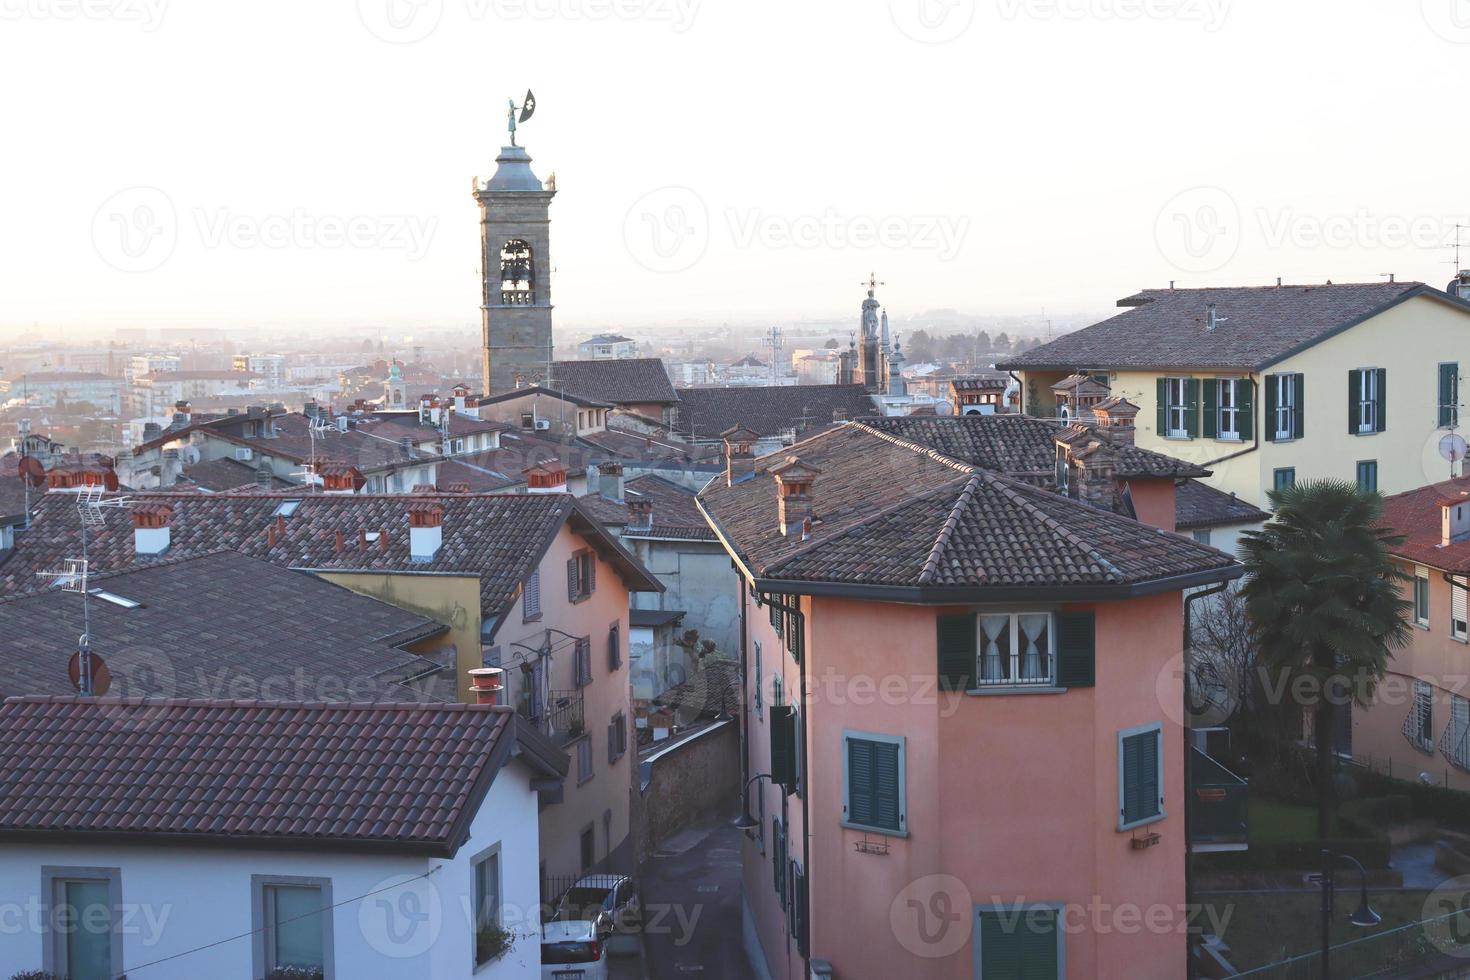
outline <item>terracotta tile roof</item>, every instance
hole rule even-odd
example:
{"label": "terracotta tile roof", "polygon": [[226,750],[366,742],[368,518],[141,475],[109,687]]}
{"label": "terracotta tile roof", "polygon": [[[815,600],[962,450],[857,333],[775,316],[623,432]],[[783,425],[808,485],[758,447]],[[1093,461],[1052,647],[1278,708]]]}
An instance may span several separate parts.
{"label": "terracotta tile roof", "polygon": [[[754,477],[730,486],[717,480],[700,492],[700,500],[726,538],[759,579],[888,588],[922,599],[984,594],[993,589],[1036,591],[1098,587],[1105,593],[1176,587],[1163,580],[1190,577],[1208,582],[1237,576],[1240,568],[1228,555],[1185,538],[982,469],[860,423],[852,423],[758,460]],[[810,541],[778,530],[776,486],[770,472],[793,457],[820,470],[812,492],[815,521]]]}
{"label": "terracotta tile roof", "polygon": [[[89,603],[94,651],[104,658],[113,677],[112,693],[135,697],[198,697],[267,692],[261,696],[301,700],[454,700],[454,677],[437,680],[430,674],[438,664],[402,650],[400,645],[442,633],[446,628],[432,620],[319,579],[230,551],[89,577],[92,588],[141,604],[130,609],[94,595]],[[0,616],[8,626],[0,637],[0,695],[71,694],[66,663],[82,627],[81,597],[37,578],[31,594],[0,599]],[[403,683],[425,674],[422,684]]]}
{"label": "terracotta tile roof", "polygon": [[515,744],[518,726],[510,710],[477,705],[339,704],[205,700],[139,700],[26,697],[7,699],[0,707],[0,730],[10,748],[0,760],[0,838],[133,839],[144,843],[210,841],[273,846],[307,843],[319,847],[452,855],[467,838],[468,825]]}
{"label": "terracotta tile roof", "polygon": [[1462,477],[1426,486],[1385,498],[1380,524],[1404,536],[1406,541],[1393,549],[1393,553],[1410,561],[1453,573],[1470,573],[1470,539],[1452,542],[1443,547],[1441,502],[1463,499],[1470,504],[1470,477]]}
{"label": "terracotta tile roof", "polygon": [[1175,486],[1175,528],[1182,530],[1241,524],[1261,523],[1269,520],[1270,515],[1233,494],[1224,492],[1194,480],[1181,480]]}
{"label": "terracotta tile roof", "polygon": [[[0,523],[6,523],[9,518],[22,518],[25,510],[26,489],[20,477],[13,474],[0,474]],[[30,499],[33,505],[45,492],[45,488],[31,488]]]}
{"label": "terracotta tile roof", "polygon": [[698,439],[718,439],[721,433],[734,426],[744,425],[763,436],[776,436],[792,428],[803,434],[818,431],[837,422],[874,415],[876,411],[872,396],[860,385],[795,385],[791,386],[741,386],[717,388],[687,388],[680,391],[674,428],[679,433]]}
{"label": "terracotta tile roof", "polygon": [[672,404],[679,400],[662,360],[658,358],[632,358],[596,360],[562,360],[552,362],[550,387],[588,398],[615,404],[638,404],[647,403]]}
{"label": "terracotta tile roof", "polygon": [[[1050,480],[1055,472],[1055,438],[1065,431],[1054,422],[1017,414],[936,417],[891,417],[867,419],[863,423],[874,429],[929,446],[943,454],[975,466],[1021,478],[1044,477]],[[1118,476],[1125,479],[1202,477],[1209,475],[1209,471],[1191,463],[1134,446],[1121,446]]]}
{"label": "terracotta tile roof", "polygon": [[[426,439],[412,434],[396,423],[372,421],[361,421],[344,433],[335,429],[312,438],[310,420],[300,412],[275,416],[276,435],[269,438],[247,438],[210,427],[194,430],[207,434],[207,438],[220,440],[235,445],[249,447],[257,453],[303,463],[311,459],[353,466],[365,474],[442,459],[437,453],[418,450],[417,443]],[[399,440],[409,436],[411,444],[406,453]],[[169,438],[179,438],[184,429],[168,434]],[[427,439],[435,439],[430,432]]]}
{"label": "terracotta tile roof", "polygon": [[578,499],[586,510],[606,525],[624,527],[630,518],[626,501],[645,499],[653,501],[652,528],[648,530],[625,530],[625,535],[631,537],[666,537],[705,540],[717,540],[698,508],[696,492],[655,474],[645,474],[624,483],[625,502],[621,504],[604,498],[594,491]]}
{"label": "terracotta tile roof", "polygon": [[[1470,311],[1470,305],[1418,282],[1331,284],[1193,289],[1147,289],[1118,302],[1130,310],[1021,354],[998,366],[1003,369],[1107,369],[1232,368],[1258,371],[1376,313],[1423,293]],[[1206,329],[1207,307],[1213,302],[1220,320],[1215,330]]]}
{"label": "terracotta tile roof", "polygon": [[[445,508],[441,548],[431,561],[414,561],[411,557],[407,506],[425,495],[401,495],[132,493],[133,507],[162,502],[171,506],[169,559],[229,549],[287,567],[320,570],[455,573],[479,576],[483,615],[496,616],[512,603],[521,584],[559,529],[568,522],[619,567],[630,587],[661,591],[661,585],[566,494],[432,494]],[[73,497],[50,493],[37,512],[32,528],[20,536],[10,557],[0,564],[0,594],[33,590],[37,572],[55,567],[64,558],[81,554],[80,523]],[[145,566],[160,559],[136,556],[129,508],[103,508],[104,525],[88,530],[88,554],[95,573]],[[276,509],[286,500],[300,500],[293,514],[277,518]]]}
{"label": "terracotta tile roof", "polygon": [[[185,467],[182,478],[200,489],[212,492],[225,492],[244,488],[257,491],[261,489],[257,479],[257,472],[254,466],[226,457],[191,464]],[[272,475],[269,489],[276,491],[289,490],[293,485]]]}

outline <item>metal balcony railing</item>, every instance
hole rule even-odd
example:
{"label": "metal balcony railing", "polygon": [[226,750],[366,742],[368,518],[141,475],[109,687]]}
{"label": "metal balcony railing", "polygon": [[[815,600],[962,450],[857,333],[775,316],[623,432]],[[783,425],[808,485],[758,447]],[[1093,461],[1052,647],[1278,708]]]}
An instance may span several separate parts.
{"label": "metal balcony railing", "polygon": [[551,691],[548,698],[547,729],[552,737],[561,741],[567,741],[581,736],[585,731],[584,706],[583,692],[579,689],[570,691]]}

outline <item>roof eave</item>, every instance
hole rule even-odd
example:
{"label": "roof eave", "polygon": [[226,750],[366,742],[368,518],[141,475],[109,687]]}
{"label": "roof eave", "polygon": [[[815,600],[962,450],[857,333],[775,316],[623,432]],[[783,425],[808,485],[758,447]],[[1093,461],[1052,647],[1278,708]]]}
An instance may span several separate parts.
{"label": "roof eave", "polygon": [[1244,575],[1244,567],[1237,563],[1227,566],[1126,584],[1088,585],[1065,584],[1012,586],[907,586],[796,580],[756,577],[755,586],[759,591],[818,596],[844,597],[916,604],[937,605],[1044,600],[1065,602],[1125,600],[1234,580]]}

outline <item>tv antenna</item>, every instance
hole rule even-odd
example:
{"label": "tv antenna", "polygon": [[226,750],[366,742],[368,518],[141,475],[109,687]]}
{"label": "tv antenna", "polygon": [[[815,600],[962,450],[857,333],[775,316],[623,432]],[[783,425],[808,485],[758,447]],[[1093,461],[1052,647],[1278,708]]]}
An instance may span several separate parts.
{"label": "tv antenna", "polygon": [[127,497],[106,498],[106,489],[101,484],[90,484],[78,491],[77,500],[82,554],[80,558],[66,558],[60,570],[44,571],[37,574],[64,591],[78,593],[82,596],[83,631],[78,641],[78,650],[68,668],[80,693],[87,698],[93,696],[100,685],[104,693],[107,686],[105,666],[100,657],[92,654],[90,644],[89,570],[88,543],[89,529],[106,526],[106,509],[118,509],[130,503]]}

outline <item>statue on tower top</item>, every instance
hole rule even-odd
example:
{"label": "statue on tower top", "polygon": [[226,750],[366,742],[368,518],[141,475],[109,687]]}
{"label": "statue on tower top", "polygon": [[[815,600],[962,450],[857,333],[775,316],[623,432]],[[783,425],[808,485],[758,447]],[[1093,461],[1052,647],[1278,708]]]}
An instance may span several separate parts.
{"label": "statue on tower top", "polygon": [[536,105],[532,91],[528,89],[521,106],[517,106],[512,99],[508,99],[507,126],[510,137],[510,146],[516,146],[516,133],[518,123],[524,123],[530,119],[534,113]]}
{"label": "statue on tower top", "polygon": [[878,312],[880,305],[875,296],[876,286],[885,284],[876,280],[875,274],[870,273],[869,280],[864,284],[868,286],[867,297],[862,304],[861,327],[864,339],[877,339],[879,330]]}

